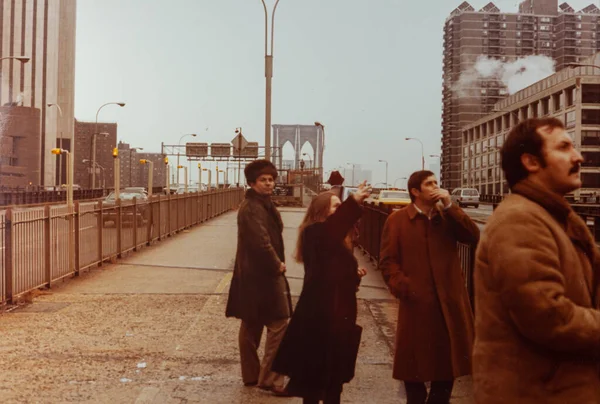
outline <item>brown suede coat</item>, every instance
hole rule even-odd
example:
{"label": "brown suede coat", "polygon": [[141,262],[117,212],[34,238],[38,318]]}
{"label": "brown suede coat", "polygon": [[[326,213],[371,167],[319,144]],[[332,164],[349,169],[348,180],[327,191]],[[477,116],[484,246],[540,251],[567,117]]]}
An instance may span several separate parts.
{"label": "brown suede coat", "polygon": [[600,313],[598,309],[598,253],[593,239],[584,222],[571,209],[565,200],[525,179],[516,185],[512,195],[502,202],[489,220],[477,251],[475,274],[476,339],[473,355],[473,376],[476,402],[481,404],[512,403],[533,404],[600,403],[600,380],[598,363],[600,351]]}
{"label": "brown suede coat", "polygon": [[418,213],[413,204],[391,214],[385,223],[381,244],[380,265],[385,280],[393,294],[399,298],[399,308],[393,378],[406,381],[438,381],[449,380],[471,373],[471,355],[473,339],[473,324],[472,313],[457,252],[457,241],[477,243],[480,231],[474,222],[458,207],[454,205],[444,212],[436,211],[431,220]]}

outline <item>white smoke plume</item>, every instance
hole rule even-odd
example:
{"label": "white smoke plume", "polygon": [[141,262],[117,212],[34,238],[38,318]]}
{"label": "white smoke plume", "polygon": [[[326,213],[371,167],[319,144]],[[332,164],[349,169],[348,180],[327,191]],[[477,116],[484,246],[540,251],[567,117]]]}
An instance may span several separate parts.
{"label": "white smoke plume", "polygon": [[477,58],[475,65],[461,74],[458,82],[452,88],[455,93],[459,96],[466,96],[477,90],[477,80],[497,80],[503,83],[507,87],[509,94],[513,94],[534,83],[555,73],[555,62],[552,58],[542,55],[532,55],[509,62],[505,62],[482,55]]}

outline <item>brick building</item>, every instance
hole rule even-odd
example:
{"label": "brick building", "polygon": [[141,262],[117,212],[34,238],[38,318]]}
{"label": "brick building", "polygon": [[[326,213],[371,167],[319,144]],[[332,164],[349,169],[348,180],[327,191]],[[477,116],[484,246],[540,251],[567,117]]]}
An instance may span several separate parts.
{"label": "brick building", "polygon": [[461,129],[491,112],[497,102],[509,95],[506,86],[497,79],[477,79],[470,82],[459,93],[456,88],[461,85],[461,76],[466,72],[471,71],[480,55],[506,63],[531,55],[545,55],[556,61],[556,69],[560,70],[571,63],[577,63],[600,50],[600,10],[593,4],[579,11],[575,10],[566,3],[558,4],[558,0],[526,0],[520,4],[518,13],[502,13],[492,2],[477,12],[468,2],[464,2],[450,14],[445,23],[444,30],[443,75],[444,82],[443,91],[441,178],[442,186],[448,189],[459,187],[462,182],[461,174],[462,142]]}
{"label": "brick building", "polygon": [[[114,185],[114,161],[112,155],[112,151],[117,145],[117,123],[109,123],[99,122],[97,129],[98,134],[96,137],[96,188],[112,188]],[[96,129],[95,122],[83,122],[75,120],[75,140],[74,183],[84,188],[91,188],[92,184],[91,158],[92,152],[92,139]]]}
{"label": "brick building", "polygon": [[149,153],[139,152],[143,149],[139,147],[131,147],[131,145],[120,141],[118,145],[121,167],[121,187],[147,187],[148,183],[148,173],[149,165],[140,164],[140,159],[145,159],[153,162],[153,186],[166,186],[166,170],[162,154],[158,153]]}
{"label": "brick building", "polygon": [[2,136],[0,136],[0,188],[6,187],[11,188],[21,187],[38,184],[40,172],[40,149],[39,145],[40,139],[40,110],[36,108],[13,106],[11,107],[0,107],[0,128],[2,128]]}

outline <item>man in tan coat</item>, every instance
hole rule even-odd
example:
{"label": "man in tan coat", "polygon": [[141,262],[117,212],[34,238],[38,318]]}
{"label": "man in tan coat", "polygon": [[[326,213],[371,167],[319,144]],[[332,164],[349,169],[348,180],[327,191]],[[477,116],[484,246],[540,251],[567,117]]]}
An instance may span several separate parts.
{"label": "man in tan coat", "polygon": [[502,167],[512,192],[498,207],[488,222],[476,254],[475,280],[476,336],[473,357],[474,390],[476,403],[487,404],[504,403],[537,404],[600,403],[600,312],[598,308],[598,255],[594,241],[584,222],[573,212],[563,195],[582,187],[580,172],[582,156],[575,148],[561,121],[554,118],[525,120],[512,129],[502,149]]}
{"label": "man in tan coat", "polygon": [[[380,264],[384,278],[391,291],[399,300],[398,319],[393,377],[404,382],[409,404],[447,404],[450,399],[454,378],[471,373],[471,356],[473,337],[473,326],[472,313],[457,252],[457,241],[477,243],[479,235],[478,227],[458,206],[453,205],[447,191],[439,188],[434,174],[429,171],[418,171],[410,176],[408,183],[412,204],[390,215],[385,224],[382,237]],[[433,381],[428,398],[425,381]]]}

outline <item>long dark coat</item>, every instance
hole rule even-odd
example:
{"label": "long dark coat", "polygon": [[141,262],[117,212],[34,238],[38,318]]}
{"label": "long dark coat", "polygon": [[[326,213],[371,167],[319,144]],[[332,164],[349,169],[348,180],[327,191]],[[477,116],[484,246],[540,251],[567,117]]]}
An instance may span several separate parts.
{"label": "long dark coat", "polygon": [[283,238],[282,239],[283,223],[280,215],[269,197],[262,196],[249,188],[238,212],[238,237],[236,259],[227,303],[226,316],[239,318],[251,324],[267,324],[277,320],[289,318],[292,311],[291,298],[287,278],[280,271],[281,263],[285,261]]}
{"label": "long dark coat", "polygon": [[293,315],[277,354],[272,369],[276,372],[290,376],[288,391],[295,396],[321,395],[325,388],[342,384],[349,381],[354,373],[355,357],[350,357],[339,350],[345,345],[346,339],[356,328],[357,307],[356,294],[360,279],[357,273],[358,265],[352,251],[345,246],[344,239],[362,214],[362,209],[353,198],[349,198],[324,222],[312,224],[305,229],[303,236],[303,254],[305,273],[303,288]]}
{"label": "long dark coat", "polygon": [[516,184],[511,195],[502,202],[488,221],[476,257],[475,277],[476,335],[473,359],[474,399],[479,404],[496,404],[505,403],[538,404],[600,403],[600,256],[594,240],[584,221],[573,212],[566,200],[526,179]]}
{"label": "long dark coat", "polygon": [[391,214],[385,224],[381,242],[380,265],[385,280],[393,294],[399,298],[399,305],[393,377],[399,380],[420,382],[449,380],[471,373],[471,353],[474,335],[473,317],[457,251],[457,242],[476,243],[479,237],[479,228],[459,207],[453,205],[446,211],[435,211],[431,220],[418,212],[412,204]]}

